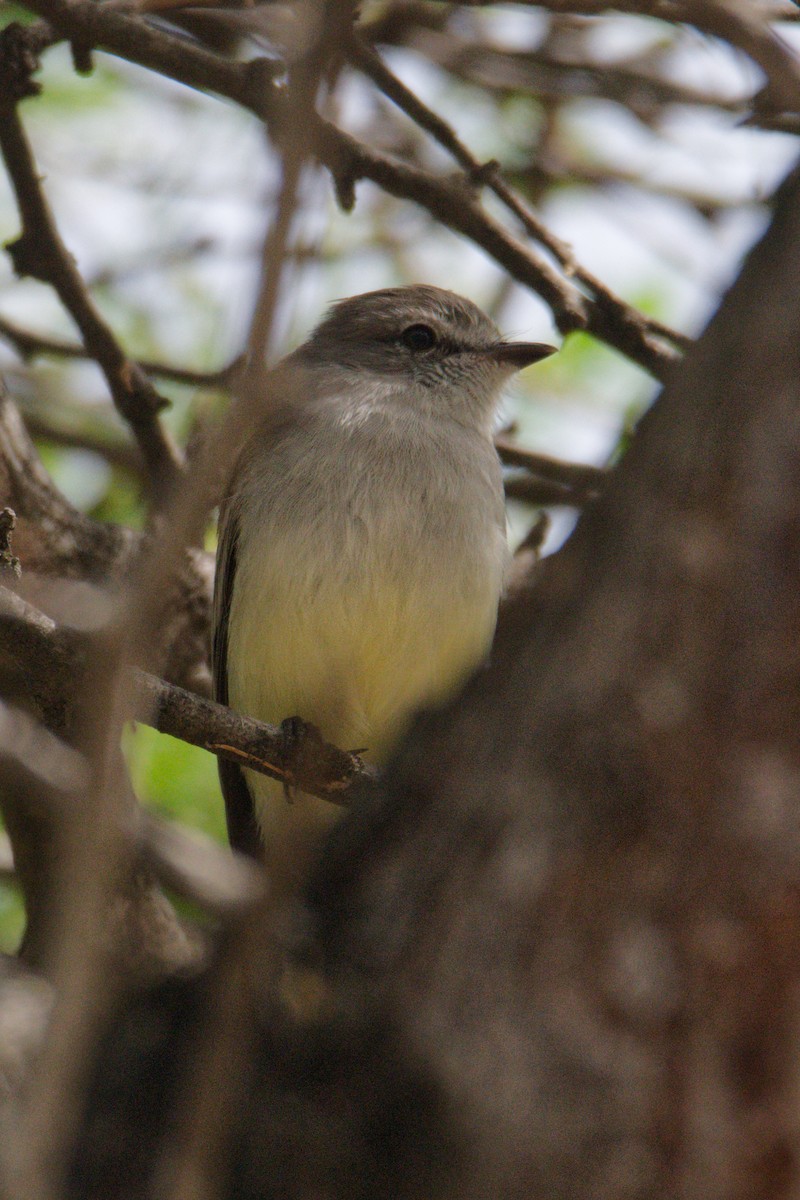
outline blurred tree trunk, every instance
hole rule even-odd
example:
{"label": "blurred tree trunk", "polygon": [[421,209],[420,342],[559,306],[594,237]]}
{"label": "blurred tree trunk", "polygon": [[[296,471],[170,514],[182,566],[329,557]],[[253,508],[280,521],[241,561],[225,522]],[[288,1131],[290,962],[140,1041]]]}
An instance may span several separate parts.
{"label": "blurred tree trunk", "polygon": [[469,1147],[454,1195],[484,1197],[766,1197],[796,1196],[800,1188],[797,1037],[800,1026],[800,821],[800,173],[782,189],[771,226],[701,339],[646,418],[607,491],[545,570],[540,585],[505,612],[490,669],[476,678],[455,712],[427,719],[393,769],[390,801],[343,829],[318,881],[317,902],[333,970],[386,1003],[409,1043],[462,1114]]}

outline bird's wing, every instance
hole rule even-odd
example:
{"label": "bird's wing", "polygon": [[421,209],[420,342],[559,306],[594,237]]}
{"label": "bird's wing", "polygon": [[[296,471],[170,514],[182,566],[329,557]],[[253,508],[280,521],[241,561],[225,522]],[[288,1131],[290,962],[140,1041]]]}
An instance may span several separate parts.
{"label": "bird's wing", "polygon": [[[229,497],[223,503],[220,510],[218,551],[214,590],[212,646],[212,669],[215,701],[228,705],[227,649],[228,645],[228,620],[235,579],[239,527],[235,497]],[[218,757],[218,772],[226,809],[226,819],[230,844],[234,849],[259,861],[263,861],[263,849],[252,796],[242,769],[234,762]]]}

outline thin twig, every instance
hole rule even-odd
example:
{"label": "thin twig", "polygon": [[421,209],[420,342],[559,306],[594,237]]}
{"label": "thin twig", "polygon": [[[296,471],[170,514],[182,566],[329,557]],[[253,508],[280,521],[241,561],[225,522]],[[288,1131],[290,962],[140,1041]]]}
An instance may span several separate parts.
{"label": "thin twig", "polygon": [[506,465],[521,467],[537,478],[560,485],[565,488],[573,488],[581,491],[599,494],[607,480],[607,470],[588,464],[579,464],[558,459],[529,450],[503,435],[496,435],[495,446],[501,459]]}
{"label": "thin twig", "polygon": [[[0,335],[8,340],[23,360],[43,356],[81,360],[93,357],[85,346],[37,334],[20,326],[0,315]],[[137,359],[136,364],[142,372],[165,380],[194,387],[225,388],[233,382],[242,368],[243,360],[239,356],[215,371],[198,371],[148,359]]]}
{"label": "thin twig", "polygon": [[446,36],[424,32],[414,37],[412,45],[457,78],[501,94],[515,95],[520,93],[563,99],[592,97],[615,101],[627,107],[639,117],[652,123],[653,115],[663,116],[668,107],[678,105],[741,113],[747,99],[693,87],[660,76],[652,71],[575,58],[565,59],[555,57],[541,49],[520,51],[495,49],[480,43],[453,44],[453,36]]}
{"label": "thin twig", "polygon": [[[669,22],[692,23],[690,14],[694,0],[613,0],[613,4],[606,0],[517,0],[522,5],[543,9],[558,15],[599,16],[614,12],[647,16]],[[791,22],[800,20],[795,0],[745,0],[746,4],[752,8],[762,20],[769,22],[786,21]],[[468,6],[482,8],[493,4],[496,0],[467,0]]]}
{"label": "thin twig", "polygon": [[[635,326],[642,335],[662,339],[680,349],[686,349],[691,340],[659,322],[648,319],[621,300],[596,277],[578,265],[570,247],[552,234],[531,209],[504,179],[497,162],[481,163],[458,137],[452,127],[426,105],[389,70],[374,50],[354,35],[350,42],[350,57],[393,102],[448,150],[464,169],[473,185],[486,185],[519,220],[526,233],[546,248],[570,277],[583,285],[595,301],[604,325],[611,318],[617,323],[626,327]],[[592,330],[593,320],[591,309],[587,326]]]}
{"label": "thin twig", "polygon": [[110,465],[122,469],[142,481],[145,477],[144,463],[136,445],[122,440],[110,429],[107,436],[97,430],[83,430],[56,423],[40,412],[29,411],[25,405],[22,410],[26,427],[33,438],[69,449],[87,451],[102,458]]}
{"label": "thin twig", "polygon": [[[313,113],[304,132],[312,153],[332,172],[342,203],[351,205],[356,181],[367,178],[395,197],[411,200],[427,210],[435,218],[481,247],[519,282],[537,292],[552,307],[558,328],[564,333],[587,328],[660,378],[666,376],[676,357],[661,338],[649,332],[646,319],[638,313],[632,322],[625,322],[626,309],[590,300],[486,212],[468,188],[380,154]],[[243,64],[222,59],[161,31],[147,27],[140,19],[112,11],[89,0],[30,0],[29,7],[50,21],[67,37],[76,37],[189,84],[224,95],[259,115],[277,133],[285,128],[286,99],[273,87],[271,63],[259,68],[260,58]]]}
{"label": "thin twig", "polygon": [[88,764],[84,757],[45,728],[28,713],[4,703],[0,703],[0,761],[29,777],[36,786],[63,797],[87,786],[89,777]]}
{"label": "thin twig", "polygon": [[719,38],[742,51],[758,65],[766,76],[768,93],[776,109],[780,111],[800,112],[800,64],[790,48],[770,27],[766,21],[743,5],[726,0],[690,0],[675,6],[683,15],[677,18]]}
{"label": "thin twig", "polygon": [[287,750],[286,739],[279,728],[239,714],[224,706],[197,696],[145,672],[135,671],[136,714],[139,719],[161,731],[203,748],[219,756],[340,805],[347,805],[358,787],[375,780],[375,772],[354,753],[341,749],[309,734],[308,739]]}

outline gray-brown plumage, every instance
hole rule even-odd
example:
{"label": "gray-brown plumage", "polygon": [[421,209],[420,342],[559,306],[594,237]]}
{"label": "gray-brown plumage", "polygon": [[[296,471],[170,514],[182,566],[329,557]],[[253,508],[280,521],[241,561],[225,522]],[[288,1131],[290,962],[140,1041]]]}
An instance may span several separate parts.
{"label": "gray-brown plumage", "polygon": [[[508,556],[501,472],[491,435],[500,388],[512,373],[552,352],[547,345],[503,342],[495,325],[471,302],[439,288],[419,286],[368,293],[338,303],[305,344],[283,361],[272,378],[264,416],[243,450],[221,514],[216,586],[213,664],[216,699],[273,724],[295,714],[319,726],[324,737],[346,748],[365,748],[373,761],[383,762],[420,706],[441,704],[485,657],[491,641]],[[265,858],[278,893],[295,891],[337,809],[327,802],[303,794],[289,802],[280,784],[219,761],[232,845]]]}

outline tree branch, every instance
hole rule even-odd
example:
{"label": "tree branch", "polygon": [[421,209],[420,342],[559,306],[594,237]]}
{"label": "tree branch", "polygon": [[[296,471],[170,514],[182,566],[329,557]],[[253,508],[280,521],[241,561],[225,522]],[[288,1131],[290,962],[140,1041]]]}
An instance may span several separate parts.
{"label": "tree branch", "polygon": [[769,26],[764,19],[749,11],[746,5],[737,3],[733,0],[688,0],[674,5],[680,14],[677,18],[727,42],[744,53],[761,68],[767,79],[767,93],[777,111],[797,113],[800,109],[800,64],[790,48]]}
{"label": "tree branch", "polygon": [[[646,318],[599,291],[595,299],[585,296],[483,209],[467,181],[458,184],[376,152],[316,114],[310,114],[307,131],[310,153],[331,170],[341,202],[346,208],[352,206],[356,181],[367,178],[394,196],[416,202],[447,227],[475,242],[519,282],[537,292],[553,310],[555,321],[563,333],[585,328],[660,378],[665,378],[678,355],[664,344],[667,333],[655,334]],[[64,35],[100,47],[196,87],[214,91],[245,106],[265,121],[279,142],[284,133],[288,106],[273,85],[273,66],[259,58],[247,63],[231,63],[160,31],[149,29],[141,19],[130,17],[85,0],[31,0],[27,6],[51,22]],[[585,271],[587,286],[601,286]]]}
{"label": "tree branch", "polygon": [[23,227],[21,237],[6,246],[18,275],[28,275],[52,285],[80,330],[88,354],[97,361],[106,379],[116,407],[132,428],[147,466],[154,496],[161,505],[174,487],[180,471],[180,456],[158,420],[158,412],[165,404],[140,368],[125,355],[88,294],[73,259],[62,242],[43,192],[31,150],[14,104],[0,102],[0,146],[14,191]]}
{"label": "tree branch", "polygon": [[591,465],[570,463],[527,450],[501,434],[495,438],[495,445],[502,462],[509,466],[522,468],[527,474],[507,479],[504,485],[507,497],[539,505],[564,505],[580,507],[596,499],[600,495],[608,480],[608,471]]}
{"label": "tree branch", "polygon": [[323,741],[314,726],[305,724],[302,736],[288,740],[284,730],[239,714],[229,708],[195,695],[144,672],[135,673],[136,717],[161,731],[203,748],[219,756],[283,782],[287,787],[304,791],[339,805],[348,805],[357,789],[376,780],[376,773],[355,754]]}
{"label": "tree branch", "polygon": [[[47,337],[25,329],[0,315],[0,335],[8,340],[23,360],[47,355],[59,358],[83,360],[94,357],[87,348],[79,344]],[[144,373],[181,384],[199,387],[224,388],[229,386],[242,369],[242,359],[238,357],[217,370],[209,371],[198,371],[148,359],[138,359],[136,364]]]}

